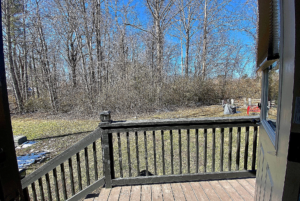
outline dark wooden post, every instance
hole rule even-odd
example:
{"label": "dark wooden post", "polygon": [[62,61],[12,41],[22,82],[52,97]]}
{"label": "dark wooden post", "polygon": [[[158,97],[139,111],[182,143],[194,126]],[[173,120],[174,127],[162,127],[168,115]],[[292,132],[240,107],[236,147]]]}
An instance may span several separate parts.
{"label": "dark wooden post", "polygon": [[[112,133],[108,133],[107,131],[103,130],[102,129],[103,136],[102,134],[102,139],[103,159],[103,163],[105,178],[105,187],[107,188],[111,188],[112,186],[112,179],[116,178],[115,177],[114,170],[113,148],[112,137]],[[112,121],[110,117],[110,111],[105,111],[100,114],[100,117],[101,121],[100,125],[103,124],[111,123]]]}
{"label": "dark wooden post", "polygon": [[2,15],[0,11],[0,13],[0,59],[0,126],[1,130],[0,139],[0,200],[19,200],[19,197],[22,196],[22,200],[26,200],[25,199],[22,194],[23,194],[21,186],[20,177],[18,169],[15,150],[12,130],[11,123],[7,91],[6,78],[3,49],[2,24]]}

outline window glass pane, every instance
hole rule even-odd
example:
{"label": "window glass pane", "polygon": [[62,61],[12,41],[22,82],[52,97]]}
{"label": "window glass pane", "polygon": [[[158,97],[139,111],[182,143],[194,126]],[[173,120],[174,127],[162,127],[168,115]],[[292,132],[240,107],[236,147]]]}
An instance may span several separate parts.
{"label": "window glass pane", "polygon": [[278,105],[279,85],[279,62],[275,62],[270,68],[268,75],[268,98],[267,115],[267,119],[270,125],[274,130],[275,132],[276,128],[277,113]]}

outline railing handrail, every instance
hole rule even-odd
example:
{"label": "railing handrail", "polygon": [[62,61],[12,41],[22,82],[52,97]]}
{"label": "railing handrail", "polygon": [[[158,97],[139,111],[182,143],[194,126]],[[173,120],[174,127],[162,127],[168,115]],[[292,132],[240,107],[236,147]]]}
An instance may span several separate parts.
{"label": "railing handrail", "polygon": [[207,125],[216,124],[216,125],[220,124],[224,125],[225,124],[231,125],[237,123],[251,123],[252,120],[259,120],[259,116],[238,116],[236,117],[221,117],[199,118],[189,118],[167,119],[158,119],[144,120],[122,121],[114,121],[110,123],[100,123],[99,126],[102,129],[107,130],[105,129],[133,128],[140,127],[138,128],[145,127],[160,127],[165,126],[167,127],[196,125]]}
{"label": "railing handrail", "polygon": [[101,130],[98,126],[97,129],[81,140],[57,156],[52,159],[41,167],[32,173],[21,180],[22,187],[23,189],[25,188],[55,168],[59,165],[64,162],[77,153],[101,137]]}

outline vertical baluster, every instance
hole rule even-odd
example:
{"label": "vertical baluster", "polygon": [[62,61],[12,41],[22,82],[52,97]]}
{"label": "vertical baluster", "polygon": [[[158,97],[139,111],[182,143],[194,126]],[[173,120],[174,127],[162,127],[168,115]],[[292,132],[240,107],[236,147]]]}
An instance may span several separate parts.
{"label": "vertical baluster", "polygon": [[95,178],[95,181],[99,180],[98,179],[98,169],[97,160],[98,162],[97,157],[97,153],[96,142],[93,142],[93,149],[94,163],[94,170],[95,176],[94,174]]}
{"label": "vertical baluster", "polygon": [[[110,177],[111,179],[115,179],[115,175],[114,160],[113,142],[113,133],[107,133],[108,139],[107,138],[108,142],[108,146],[109,150],[107,154],[108,154],[110,163],[109,166],[110,164]],[[105,186],[109,186],[112,184],[110,183],[111,184],[107,185]],[[112,187],[107,187],[110,188]]]}
{"label": "vertical baluster", "polygon": [[67,200],[68,197],[67,196],[66,183],[65,178],[65,174],[64,163],[62,163],[61,165],[60,163],[61,172],[61,176],[63,191],[63,195],[65,200]]}
{"label": "vertical baluster", "polygon": [[199,142],[198,133],[198,129],[195,129],[195,134],[196,140],[195,144],[196,142],[196,173],[200,172],[199,171]]}
{"label": "vertical baluster", "polygon": [[53,175],[55,188],[56,200],[60,200],[59,190],[58,185],[57,175],[57,171],[55,167],[53,170]]}
{"label": "vertical baluster", "polygon": [[212,131],[212,172],[215,172],[215,128],[213,128]]}
{"label": "vertical baluster", "polygon": [[236,143],[237,148],[236,153],[236,170],[239,170],[240,156],[240,141],[241,131],[241,127],[238,127],[237,136],[237,145]]}
{"label": "vertical baluster", "polygon": [[161,134],[162,146],[162,157],[163,171],[163,175],[165,175],[165,159],[164,144],[164,132],[165,131],[161,130]]}
{"label": "vertical baluster", "polygon": [[173,137],[172,130],[170,130],[170,136],[171,150],[171,174],[173,175],[174,174],[174,170],[173,157]]}
{"label": "vertical baluster", "polygon": [[50,178],[48,173],[47,172],[45,176],[46,180],[47,189],[48,199],[50,201],[52,201],[52,194],[51,189]]}
{"label": "vertical baluster", "polygon": [[144,139],[145,151],[145,155],[146,169],[146,176],[148,176],[148,164],[147,149],[147,140],[146,131],[144,131]]}
{"label": "vertical baluster", "polygon": [[220,171],[223,171],[223,166],[224,152],[224,128],[221,128],[221,136],[220,134],[221,139],[220,152]]}
{"label": "vertical baluster", "polygon": [[139,133],[135,132],[135,137],[136,149],[136,153],[137,167],[137,171],[138,177],[140,172],[139,165],[139,156],[138,141],[138,134]]}
{"label": "vertical baluster", "polygon": [[248,168],[247,169],[248,163],[248,154],[249,138],[249,127],[246,127],[245,140],[245,146],[244,161],[244,169],[247,170]]}
{"label": "vertical baluster", "polygon": [[85,158],[85,162],[86,174],[86,180],[87,178],[86,183],[87,181],[87,186],[91,185],[90,184],[90,180],[89,169],[89,164],[88,153],[88,149],[86,146],[84,149]]}
{"label": "vertical baluster", "polygon": [[228,171],[231,171],[232,155],[232,127],[230,127],[229,130],[229,140],[228,155]]}
{"label": "vertical baluster", "polygon": [[178,132],[179,140],[179,156],[180,170],[180,174],[182,174],[182,155],[181,146],[182,148],[181,139],[181,131],[179,128]]}
{"label": "vertical baluster", "polygon": [[30,201],[29,190],[28,192],[28,187],[25,187],[22,191],[23,193],[24,201]]}
{"label": "vertical baluster", "polygon": [[34,181],[31,185],[33,196],[33,200],[36,201],[37,201],[37,196],[35,186],[35,184]]}
{"label": "vertical baluster", "polygon": [[70,158],[68,159],[69,169],[70,177],[71,187],[72,195],[76,194],[75,193],[74,178],[73,173],[72,158]]}
{"label": "vertical baluster", "polygon": [[156,158],[156,144],[155,135],[155,131],[152,132],[153,138],[153,145],[154,159],[154,169],[155,175],[157,175],[157,171]]}
{"label": "vertical baluster", "polygon": [[190,131],[191,130],[187,129],[187,159],[188,173],[190,173]]}
{"label": "vertical baluster", "polygon": [[252,157],[252,170],[255,170],[256,157],[257,141],[257,126],[254,126],[253,139],[253,148],[252,152],[253,150]]}
{"label": "vertical baluster", "polygon": [[82,188],[82,181],[81,172],[80,157],[80,153],[78,153],[80,152],[76,153],[77,170],[78,182],[79,189],[81,192]]}
{"label": "vertical baluster", "polygon": [[207,172],[207,129],[204,129],[204,163],[203,161],[204,165],[204,172]]}
{"label": "vertical baluster", "polygon": [[123,178],[123,174],[122,163],[122,151],[121,146],[120,133],[117,133],[118,142],[118,146],[119,158],[119,163],[120,173],[120,177]]}
{"label": "vertical baluster", "polygon": [[42,178],[39,178],[38,181],[40,194],[41,200],[44,201],[45,200],[44,196],[43,185]]}
{"label": "vertical baluster", "polygon": [[126,132],[127,143],[127,147],[128,161],[129,173],[129,177],[133,176],[132,175],[131,170],[131,166],[130,151],[130,143],[129,136],[129,132]]}

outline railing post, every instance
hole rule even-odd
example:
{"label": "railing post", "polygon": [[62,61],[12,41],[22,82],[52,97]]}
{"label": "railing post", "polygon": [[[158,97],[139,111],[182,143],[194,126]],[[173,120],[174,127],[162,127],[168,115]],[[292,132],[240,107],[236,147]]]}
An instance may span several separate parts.
{"label": "railing post", "polygon": [[[105,187],[107,188],[111,188],[112,186],[112,179],[114,179],[115,178],[114,171],[113,151],[112,134],[104,130],[102,130],[102,139],[103,159],[103,163],[105,179]],[[111,123],[110,114],[109,110],[105,112],[103,112],[100,114],[100,118],[102,122],[100,125],[103,124]]]}

